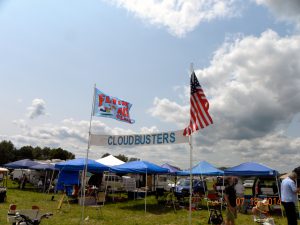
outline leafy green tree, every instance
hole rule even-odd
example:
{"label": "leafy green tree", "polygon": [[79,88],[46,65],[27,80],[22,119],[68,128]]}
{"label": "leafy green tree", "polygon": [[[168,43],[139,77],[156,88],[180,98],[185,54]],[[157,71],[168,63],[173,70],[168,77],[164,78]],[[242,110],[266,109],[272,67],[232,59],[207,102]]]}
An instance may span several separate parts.
{"label": "leafy green tree", "polygon": [[115,157],[124,162],[127,162],[128,161],[128,157],[124,156],[126,155],[120,154],[118,155],[115,156]]}
{"label": "leafy green tree", "polygon": [[110,155],[109,153],[106,153],[102,155],[101,158],[102,158],[106,157]]}
{"label": "leafy green tree", "polygon": [[63,159],[61,160],[74,159],[75,157],[75,155],[67,151],[60,148],[56,148],[58,149],[52,149],[50,153],[50,159]]}
{"label": "leafy green tree", "polygon": [[129,158],[128,162],[135,161],[140,161],[140,159],[139,158],[131,157],[133,158]]}
{"label": "leafy green tree", "polygon": [[28,159],[34,160],[32,159],[34,159],[33,152],[33,147],[31,146],[25,146],[21,147],[18,151],[17,149],[17,158],[18,160],[27,158]]}
{"label": "leafy green tree", "polygon": [[11,141],[7,141],[3,140],[5,141],[0,142],[0,156],[1,154],[0,161],[0,165],[10,162],[14,160],[15,156],[14,151],[15,153],[15,148],[12,142]]}

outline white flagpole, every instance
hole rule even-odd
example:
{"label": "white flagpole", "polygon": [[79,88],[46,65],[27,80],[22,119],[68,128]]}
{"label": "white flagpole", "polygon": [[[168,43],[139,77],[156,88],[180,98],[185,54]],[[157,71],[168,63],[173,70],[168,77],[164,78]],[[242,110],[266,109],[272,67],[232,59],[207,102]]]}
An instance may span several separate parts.
{"label": "white flagpole", "polygon": [[192,172],[192,157],[193,159],[192,154],[193,149],[192,142],[192,133],[189,137],[190,153],[190,188],[189,205],[189,225],[191,225],[192,213],[192,186],[193,182],[192,177],[193,179]]}
{"label": "white flagpole", "polygon": [[[190,153],[190,188],[189,205],[189,225],[191,225],[192,219],[192,187],[193,181],[192,177],[193,179],[192,172],[192,164],[193,156],[192,151],[193,153],[192,136],[192,132],[189,137]],[[191,63],[190,66],[190,74],[192,74],[194,70],[193,67],[193,63]]]}
{"label": "white flagpole", "polygon": [[87,152],[86,153],[85,166],[84,170],[83,175],[84,176],[82,180],[83,180],[82,185],[81,183],[82,189],[81,188],[83,196],[82,201],[82,213],[81,224],[85,223],[84,222],[84,217],[85,199],[85,189],[86,179],[88,163],[89,152],[90,146],[91,128],[92,122],[92,118],[94,110],[95,104],[95,94],[96,84],[94,84],[93,97],[92,103],[92,107],[91,111],[89,127],[88,140]]}

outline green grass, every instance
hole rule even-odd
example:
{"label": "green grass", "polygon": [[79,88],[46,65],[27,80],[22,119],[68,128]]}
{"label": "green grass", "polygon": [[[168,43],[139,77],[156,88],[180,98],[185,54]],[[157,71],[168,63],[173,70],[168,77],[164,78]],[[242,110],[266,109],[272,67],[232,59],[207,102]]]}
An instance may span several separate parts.
{"label": "green grass", "polygon": [[[188,210],[184,209],[179,209],[175,214],[172,208],[167,207],[163,205],[158,204],[154,196],[149,196],[147,199],[147,213],[144,212],[144,200],[130,200],[118,203],[107,203],[102,209],[103,214],[99,213],[99,211],[91,207],[85,207],[85,218],[88,217],[84,224],[98,225],[102,224],[113,225],[138,225],[147,224],[151,225],[168,224],[181,225],[188,224]],[[8,188],[7,195],[7,201],[4,203],[0,203],[0,225],[8,224],[6,221],[8,206],[13,203],[17,205],[17,209],[29,209],[33,205],[38,205],[44,212],[51,212],[55,215],[49,219],[43,220],[41,224],[50,225],[67,225],[80,224],[82,207],[77,204],[72,204],[68,205],[65,201],[63,204],[61,210],[57,210],[58,202],[61,195],[55,195],[54,201],[51,201],[52,194],[49,195],[35,192],[31,189],[20,190],[16,188]],[[192,212],[192,224],[198,225],[203,224],[207,224],[208,217],[209,217],[207,209],[205,209],[205,202],[203,202],[204,205],[202,210],[197,210]],[[248,225],[255,224],[250,215],[239,214],[235,224],[240,225]],[[286,219],[273,215],[276,225],[282,225],[286,224]]]}

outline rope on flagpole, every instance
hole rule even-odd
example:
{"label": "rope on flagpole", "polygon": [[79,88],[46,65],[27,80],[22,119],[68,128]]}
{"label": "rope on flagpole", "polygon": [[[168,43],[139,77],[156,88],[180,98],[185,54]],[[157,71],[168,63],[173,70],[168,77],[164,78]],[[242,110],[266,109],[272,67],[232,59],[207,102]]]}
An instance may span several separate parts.
{"label": "rope on flagpole", "polygon": [[89,127],[88,138],[88,144],[87,149],[85,162],[85,166],[84,171],[82,175],[83,176],[82,181],[81,187],[82,199],[82,211],[81,224],[85,223],[84,222],[84,218],[85,200],[85,191],[86,177],[87,173],[88,161],[90,145],[91,130],[92,120],[95,104],[95,96],[96,84],[94,84],[93,97],[92,103],[92,107],[91,111]]}

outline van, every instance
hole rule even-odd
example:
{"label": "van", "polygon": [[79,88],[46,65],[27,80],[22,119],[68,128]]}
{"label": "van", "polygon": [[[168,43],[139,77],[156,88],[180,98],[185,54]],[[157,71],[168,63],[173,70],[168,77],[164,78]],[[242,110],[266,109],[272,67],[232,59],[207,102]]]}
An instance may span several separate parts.
{"label": "van", "polygon": [[117,174],[108,173],[104,173],[103,176],[100,188],[102,190],[112,191],[116,191],[124,189],[123,188],[123,184],[122,179],[121,177],[116,175]]}
{"label": "van", "polygon": [[11,179],[18,182],[19,181],[20,181],[23,176],[23,174],[25,174],[27,178],[29,183],[36,184],[37,184],[41,176],[42,175],[40,171],[33,170],[27,169],[14,169],[11,173]]}
{"label": "van", "polygon": [[156,177],[155,184],[156,189],[162,189],[166,191],[170,191],[170,190],[174,189],[175,185],[175,183],[173,181],[169,180],[167,175],[159,175]]}

